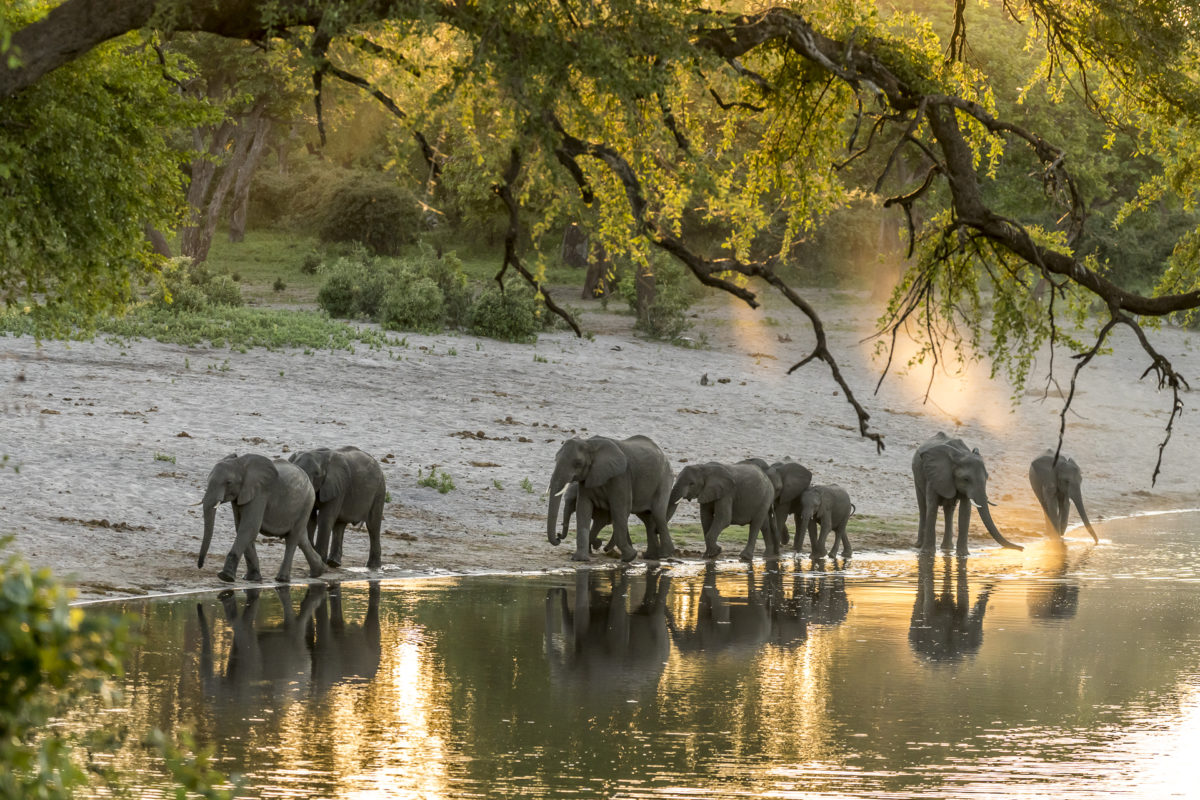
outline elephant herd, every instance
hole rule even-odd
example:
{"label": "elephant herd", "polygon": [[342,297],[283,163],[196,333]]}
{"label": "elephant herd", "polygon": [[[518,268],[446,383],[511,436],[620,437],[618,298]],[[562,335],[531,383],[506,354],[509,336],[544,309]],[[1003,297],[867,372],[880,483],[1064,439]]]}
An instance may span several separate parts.
{"label": "elephant herd", "polygon": [[[627,563],[639,557],[629,534],[628,517],[635,514],[645,526],[647,543],[641,557],[653,561],[673,557],[676,551],[668,526],[680,502],[693,499],[698,504],[705,543],[704,558],[713,560],[723,552],[717,539],[728,525],[748,525],[748,538],[739,558],[752,561],[759,533],[763,535],[766,557],[777,558],[790,537],[785,520],[792,515],[795,525],[794,552],[803,549],[806,531],[813,559],[853,554],[845,527],[855,509],[846,490],[836,485],[814,485],[811,471],[790,458],[770,464],[756,457],[735,463],[686,464],[676,477],[664,452],[648,437],[637,435],[620,441],[602,436],[568,439],[557,452],[549,489],[547,538],[555,546],[568,536],[571,516],[576,518],[576,547],[571,559],[586,562],[601,545]],[[217,577],[231,583],[244,554],[247,580],[262,580],[254,541],[259,533],[285,539],[285,552],[275,580],[288,582],[296,548],[303,552],[312,578],[341,563],[344,527],[365,523],[369,537],[368,570],[381,568],[380,531],[386,494],[386,478],[377,460],[357,447],[317,448],[274,461],[258,454],[230,455],[213,466],[203,499],[204,533],[197,564],[202,568],[212,539],[217,505],[230,501],[236,530],[235,540]],[[933,553],[938,508],[946,517],[942,548],[950,549],[957,509],[957,553],[965,556],[972,504],[992,537],[1004,548],[1023,549],[1002,536],[992,520],[986,491],[987,471],[979,451],[940,432],[916,448],[911,465],[919,512],[918,550]],[[1061,537],[1072,502],[1094,540],[1099,541],[1082,506],[1080,470],[1072,459],[1049,450],[1033,460],[1028,477],[1045,514],[1048,535]],[[605,545],[599,533],[610,524],[613,533]],[[560,502],[564,510],[561,531],[558,526]],[[832,546],[826,551],[827,538],[833,532]]]}
{"label": "elephant herd", "polygon": [[[674,477],[668,458],[650,438],[638,435],[620,441],[601,436],[570,439],[559,448],[550,482],[547,533],[548,541],[555,546],[569,535],[570,517],[576,516],[576,547],[571,559],[588,562],[592,550],[601,547],[600,531],[610,524],[614,530],[605,550],[618,553],[623,561],[633,561],[638,555],[629,535],[627,517],[635,514],[646,527],[647,546],[642,556],[648,560],[666,559],[676,552],[667,524],[682,500],[695,500],[699,507],[707,560],[718,557],[723,549],[716,543],[721,532],[730,525],[748,525],[750,534],[739,558],[748,561],[753,557],[758,536],[762,532],[768,557],[778,557],[789,536],[784,520],[793,514],[796,526],[795,549],[803,547],[803,531],[808,530],[814,558],[824,557],[828,533],[835,532],[831,556],[842,546],[845,558],[852,553],[845,526],[854,508],[846,491],[837,485],[813,485],[811,471],[791,460],[767,464],[763,459],[749,459],[732,464],[713,462],[687,465]],[[559,505],[565,495],[562,530],[558,529]]]}
{"label": "elephant herd", "polygon": [[[855,509],[845,489],[836,485],[813,485],[811,471],[790,459],[770,464],[754,457],[733,464],[714,462],[687,465],[673,478],[669,460],[652,440],[642,435],[620,440],[600,436],[567,440],[557,453],[550,488],[546,537],[555,546],[568,536],[571,516],[576,516],[576,547],[571,559],[584,562],[603,544],[599,532],[610,524],[614,532],[604,549],[630,562],[638,556],[629,536],[627,518],[633,513],[645,524],[647,545],[642,558],[656,561],[676,554],[668,526],[681,500],[697,501],[705,542],[704,559],[716,558],[722,551],[716,540],[730,524],[748,526],[748,538],[739,558],[752,560],[759,532],[763,534],[766,557],[778,557],[789,536],[785,520],[792,514],[795,524],[794,551],[801,551],[807,531],[812,558],[837,557],[839,548],[846,559],[853,553],[845,528]],[[957,511],[957,554],[967,555],[967,535],[973,504],[989,534],[1005,549],[1024,549],[1005,538],[992,521],[986,489],[988,473],[978,449],[939,432],[916,448],[911,464],[919,514],[917,549],[924,553],[934,552],[937,509],[941,509],[946,522],[941,547],[948,551],[955,540],[955,517]],[[1080,468],[1070,457],[1048,450],[1032,461],[1028,477],[1045,515],[1047,534],[1061,539],[1072,502],[1094,540],[1099,541],[1082,505]],[[562,526],[558,527],[560,498],[565,497]],[[830,550],[825,551],[829,532],[835,534]]]}

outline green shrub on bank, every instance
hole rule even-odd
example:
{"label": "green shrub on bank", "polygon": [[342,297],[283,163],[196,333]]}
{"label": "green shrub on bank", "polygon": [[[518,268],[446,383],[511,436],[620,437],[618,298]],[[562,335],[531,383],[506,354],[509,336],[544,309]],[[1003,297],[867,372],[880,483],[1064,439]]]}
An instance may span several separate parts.
{"label": "green shrub on bank", "polygon": [[485,289],[475,300],[470,309],[468,329],[472,334],[514,342],[536,342],[538,332],[544,328],[544,315],[540,314],[541,304],[531,288],[513,281],[507,284],[503,293],[496,286]]}
{"label": "green shrub on bank", "polygon": [[510,282],[503,293],[491,286],[473,299],[459,259],[452,252],[439,256],[427,247],[415,255],[392,259],[375,257],[363,248],[354,248],[323,268],[327,276],[317,298],[318,304],[333,317],[370,319],[389,329],[434,332],[447,328],[465,328],[474,334],[513,341],[533,341],[545,325],[541,303],[531,289],[517,281]]}
{"label": "green shrub on bank", "polygon": [[166,260],[161,272],[161,283],[152,295],[152,303],[160,308],[186,312],[193,312],[216,306],[238,307],[243,304],[240,288],[229,276],[215,272],[202,262],[198,263],[187,257],[178,257]]}
{"label": "green shrub on bank", "polygon": [[618,292],[637,316],[634,329],[650,338],[668,341],[677,341],[693,325],[686,313],[698,298],[700,286],[691,276],[684,265],[674,258],[657,256],[651,260],[654,289],[654,300],[640,309],[636,281],[636,268],[624,269],[618,283]]}

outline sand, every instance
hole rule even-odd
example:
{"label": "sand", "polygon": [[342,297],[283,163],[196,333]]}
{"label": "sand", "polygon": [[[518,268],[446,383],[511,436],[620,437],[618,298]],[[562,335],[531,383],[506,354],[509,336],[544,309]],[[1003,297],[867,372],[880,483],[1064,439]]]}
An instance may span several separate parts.
{"label": "sand", "polygon": [[[206,568],[195,566],[202,526],[199,503],[212,464],[229,453],[257,452],[276,458],[316,446],[358,445],[381,460],[390,492],[384,523],[382,576],[572,569],[570,543],[554,547],[545,540],[546,488],[557,448],[569,436],[646,434],[659,444],[677,470],[686,462],[792,457],[812,469],[815,482],[844,485],[858,508],[849,531],[859,554],[907,548],[915,538],[916,514],[910,464],[914,447],[940,429],[978,446],[988,464],[995,519],[1007,536],[1021,542],[1039,538],[1043,522],[1026,477],[1030,460],[1055,441],[1070,359],[1058,352],[1061,387],[1045,386],[1046,353],[1016,406],[1012,388],[979,363],[959,374],[936,373],[927,403],[928,366],[889,376],[873,395],[883,365],[869,340],[879,310],[868,293],[813,290],[804,293],[821,309],[844,374],[888,445],[882,454],[858,435],[857,419],[825,367],[813,363],[788,377],[786,369],[809,351],[813,337],[804,319],[777,297],[757,312],[730,298],[714,297],[698,308],[692,336],[707,346],[686,348],[638,339],[629,316],[575,300],[564,290],[561,298],[583,308],[582,321],[595,337],[581,340],[567,333],[543,334],[536,345],[518,345],[454,334],[405,336],[407,344],[383,351],[317,352],[190,348],[144,341],[64,343],[0,337],[0,431],[0,532],[15,537],[9,548],[67,580],[83,600],[226,587],[215,577],[233,535],[232,513],[223,505]],[[1144,511],[1199,506],[1195,469],[1200,430],[1191,407],[1177,422],[1156,487],[1150,483],[1171,397],[1139,377],[1149,362],[1131,335],[1120,330],[1110,353],[1085,370],[1069,420],[1065,450],[1083,467],[1085,501],[1093,521]],[[1151,336],[1191,381],[1197,362],[1188,330],[1165,328]],[[348,530],[345,565],[323,580],[364,579],[367,533]],[[259,538],[264,574],[273,575],[284,548],[276,540]],[[450,475],[455,488],[444,494],[417,482],[433,468]],[[993,545],[976,520],[972,548],[982,552]],[[697,521],[694,504],[683,504],[676,520]],[[304,560],[297,556],[294,580],[306,580]],[[592,563],[609,568],[614,562],[598,555]]]}

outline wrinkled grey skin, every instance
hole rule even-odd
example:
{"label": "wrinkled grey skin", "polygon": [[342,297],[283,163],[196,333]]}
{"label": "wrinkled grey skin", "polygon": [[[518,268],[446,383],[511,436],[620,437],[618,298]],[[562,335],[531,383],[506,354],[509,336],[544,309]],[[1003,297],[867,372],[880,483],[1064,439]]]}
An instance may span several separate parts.
{"label": "wrinkled grey skin", "polygon": [[202,568],[211,542],[217,506],[225,502],[231,503],[236,531],[235,541],[218,576],[223,582],[235,581],[237,566],[242,554],[247,556],[247,580],[262,580],[254,542],[259,533],[285,538],[285,553],[275,580],[279,582],[290,582],[294,552],[299,546],[308,561],[311,577],[318,577],[324,572],[324,563],[308,541],[307,525],[315,500],[315,494],[308,476],[289,461],[269,459],[259,454],[231,455],[216,464],[210,473],[206,492],[203,498],[204,534],[197,564]]}
{"label": "wrinkled grey skin", "polygon": [[647,528],[647,547],[642,557],[653,560],[674,556],[674,546],[667,527],[667,508],[672,476],[670,465],[666,457],[653,441],[643,436],[634,436],[622,441],[598,436],[587,439],[573,438],[563,444],[556,455],[555,466],[550,482],[547,521],[547,539],[556,546],[566,535],[560,536],[557,527],[560,500],[572,483],[578,483],[575,509],[576,517],[576,548],[571,560],[589,561],[593,516],[606,514],[613,527],[613,542],[626,562],[634,560],[638,554],[631,541],[628,529],[628,516],[635,513]]}
{"label": "wrinkled grey skin", "polygon": [[1047,449],[1031,463],[1029,474],[1030,483],[1044,511],[1047,536],[1060,540],[1065,532],[1070,503],[1074,503],[1082,521],[1095,542],[1098,543],[1098,537],[1091,525],[1083,506],[1081,491],[1082,478],[1080,469],[1074,460],[1060,453],[1056,464],[1053,450]]}
{"label": "wrinkled grey skin", "polygon": [[951,438],[940,432],[917,448],[911,463],[919,511],[919,533],[917,546],[922,552],[933,553],[935,544],[936,510],[941,507],[945,517],[945,531],[941,549],[948,550],[954,534],[953,517],[955,506],[959,506],[957,553],[964,556],[968,553],[967,540],[972,503],[978,508],[980,517],[989,533],[1002,547],[1019,550],[1024,548],[1005,539],[992,521],[986,490],[988,474],[978,450],[968,449],[961,439]]}
{"label": "wrinkled grey skin", "polygon": [[788,544],[789,534],[786,524],[787,517],[792,514],[798,538],[803,536],[800,520],[802,513],[802,494],[810,487],[812,480],[812,472],[799,463],[787,460],[771,464],[771,469],[779,478],[781,485],[776,497],[775,508],[775,518],[780,544]]}
{"label": "wrinkled grey skin", "polygon": [[[607,543],[602,542],[600,534],[603,528],[612,523],[607,509],[594,508],[589,539],[590,550],[594,551],[599,549],[603,546],[604,552],[611,553],[617,548],[614,539],[611,535]],[[565,539],[569,536],[571,518],[575,515],[578,499],[579,483],[571,483],[563,497],[562,530],[560,540]]]}
{"label": "wrinkled grey skin", "polygon": [[336,449],[320,448],[294,454],[288,459],[307,474],[316,494],[316,501],[307,528],[309,540],[313,543],[318,554],[332,567],[341,566],[344,531],[347,525],[366,523],[369,539],[368,570],[378,570],[381,566],[380,534],[386,493],[386,481],[382,468],[372,456],[356,447],[349,446]]}
{"label": "wrinkled grey skin", "polygon": [[854,509],[847,492],[841,487],[835,484],[811,486],[801,494],[801,512],[793,549],[798,553],[803,545],[804,531],[808,530],[812,559],[826,558],[826,541],[831,530],[835,534],[832,547],[828,553],[829,557],[836,558],[841,544],[843,558],[849,559],[853,552],[845,529]]}
{"label": "wrinkled grey skin", "polygon": [[754,464],[722,464],[715,461],[702,464],[689,464],[680,471],[670,495],[670,506],[672,511],[682,499],[698,501],[706,545],[704,558],[716,558],[723,550],[716,542],[720,533],[730,524],[749,525],[748,542],[738,557],[745,561],[752,560],[759,532],[763,531],[767,557],[778,557],[779,551],[773,516],[774,487],[764,471]]}
{"label": "wrinkled grey skin", "polygon": [[951,556],[942,556],[943,577],[940,592],[935,591],[934,570],[936,557],[930,553],[922,553],[919,557],[918,587],[910,623],[909,642],[914,652],[932,661],[943,662],[957,662],[978,652],[982,643],[982,624],[993,585],[987,583],[972,606],[970,596],[965,557],[958,556],[953,559],[957,563],[955,587],[952,591],[951,568]]}

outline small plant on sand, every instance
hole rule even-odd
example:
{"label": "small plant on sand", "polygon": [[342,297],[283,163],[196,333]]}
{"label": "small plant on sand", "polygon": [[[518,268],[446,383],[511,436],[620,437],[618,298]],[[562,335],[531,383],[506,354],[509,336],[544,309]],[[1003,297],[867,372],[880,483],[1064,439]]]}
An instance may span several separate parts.
{"label": "small plant on sand", "polygon": [[154,461],[161,461],[176,464],[176,458],[175,456],[159,452],[155,452],[154,457]]}
{"label": "small plant on sand", "polygon": [[428,475],[423,476],[420,467],[418,470],[417,482],[418,486],[433,488],[442,494],[446,494],[456,488],[449,474],[444,471],[440,471],[435,467],[431,467],[430,471]]}
{"label": "small plant on sand", "polygon": [[493,479],[492,483],[494,488],[498,490],[503,490],[503,486],[501,482],[497,479]]}
{"label": "small plant on sand", "polygon": [[528,477],[522,479],[520,486],[526,492],[531,494],[535,491],[532,483]]}

